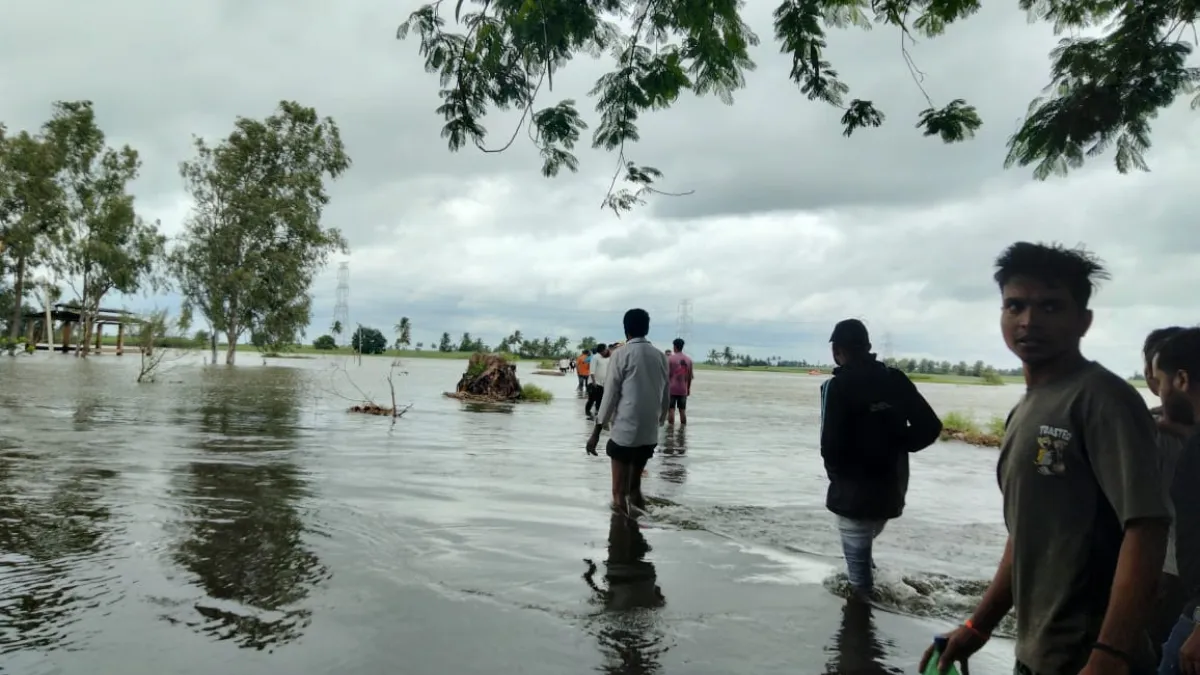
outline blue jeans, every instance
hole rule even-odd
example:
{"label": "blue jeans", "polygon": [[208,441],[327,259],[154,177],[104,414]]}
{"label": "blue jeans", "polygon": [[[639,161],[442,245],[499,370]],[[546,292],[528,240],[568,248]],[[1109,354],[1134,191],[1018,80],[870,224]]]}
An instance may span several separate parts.
{"label": "blue jeans", "polygon": [[1159,675],[1176,675],[1180,674],[1179,653],[1182,647],[1196,626],[1195,622],[1189,616],[1181,616],[1163,646],[1162,659],[1158,671]]}
{"label": "blue jeans", "polygon": [[837,516],[837,525],[841,538],[849,582],[854,589],[862,593],[870,593],[873,588],[873,570],[874,566],[872,554],[873,540],[884,530],[887,520],[860,520]]}

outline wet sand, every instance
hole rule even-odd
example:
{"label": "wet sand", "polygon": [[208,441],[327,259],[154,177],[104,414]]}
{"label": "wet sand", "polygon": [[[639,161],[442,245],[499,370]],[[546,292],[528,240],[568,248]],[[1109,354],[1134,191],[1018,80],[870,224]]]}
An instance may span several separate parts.
{"label": "wet sand", "polygon": [[[546,381],[557,398],[549,405],[478,407],[440,397],[461,373],[463,363],[409,360],[397,402],[415,406],[398,421],[343,413],[358,388],[385,399],[388,359],[354,365],[333,358],[207,369],[182,360],[156,384],[137,386],[133,359],[106,357],[84,362],[58,355],[0,360],[0,667],[15,673],[492,673],[683,673],[910,672],[931,635],[965,612],[998,557],[1003,538],[994,473],[995,451],[946,442],[916,456],[907,517],[891,524],[878,545],[888,611],[859,612],[832,592],[841,563],[832,521],[823,508],[823,477],[815,446],[817,377],[753,373],[701,372],[689,408],[690,429],[663,434],[662,452],[649,466],[650,515],[636,524],[612,517],[606,506],[608,462],[582,453],[588,427],[572,381]],[[936,408],[1003,414],[1020,393],[1017,387],[922,386]],[[975,674],[1010,672],[1012,644],[999,639],[972,666]]]}

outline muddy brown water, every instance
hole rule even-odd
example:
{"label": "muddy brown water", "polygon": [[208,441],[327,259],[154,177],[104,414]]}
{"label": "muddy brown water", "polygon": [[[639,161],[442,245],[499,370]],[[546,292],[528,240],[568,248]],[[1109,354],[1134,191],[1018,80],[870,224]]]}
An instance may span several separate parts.
{"label": "muddy brown water", "polygon": [[[666,431],[646,479],[652,515],[635,526],[606,508],[608,465],[582,452],[589,428],[572,378],[531,378],[557,396],[552,403],[485,408],[444,398],[465,367],[458,361],[408,359],[394,377],[400,403],[414,406],[400,421],[343,412],[364,395],[387,401],[389,358],[271,360],[242,353],[239,367],[207,367],[190,355],[168,362],[156,384],[135,385],[136,357],[39,355],[0,359],[0,672],[40,675],[63,673],[547,673],[861,673],[911,671],[931,635],[968,611],[1002,551],[1003,534],[993,450],[943,442],[915,456],[908,511],[881,536],[877,555],[887,600],[873,612],[847,608],[838,593],[841,559],[831,519],[823,507],[824,477],[817,450],[817,378],[799,374],[698,372],[686,432]],[[982,419],[1007,412],[1021,388],[921,385],[936,410],[971,411]],[[999,639],[973,664],[975,673],[1009,672],[1012,644]]]}

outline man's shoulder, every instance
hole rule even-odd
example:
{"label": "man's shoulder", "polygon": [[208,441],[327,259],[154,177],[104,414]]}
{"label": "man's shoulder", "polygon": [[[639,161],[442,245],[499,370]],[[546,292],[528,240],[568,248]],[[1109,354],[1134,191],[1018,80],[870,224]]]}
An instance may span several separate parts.
{"label": "man's shoulder", "polygon": [[1090,362],[1071,382],[1067,390],[1069,395],[1076,396],[1088,403],[1099,405],[1125,405],[1136,401],[1149,413],[1149,407],[1136,388],[1127,380],[1097,362]]}

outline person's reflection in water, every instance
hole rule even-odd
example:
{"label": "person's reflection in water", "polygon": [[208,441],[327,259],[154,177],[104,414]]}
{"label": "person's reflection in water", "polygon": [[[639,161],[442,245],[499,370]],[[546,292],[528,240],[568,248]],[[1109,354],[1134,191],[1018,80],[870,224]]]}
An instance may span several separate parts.
{"label": "person's reflection in water", "polygon": [[684,457],[687,451],[686,434],[686,426],[681,426],[676,430],[670,429],[666,430],[665,438],[662,448],[662,458],[660,462],[660,478],[665,481],[676,484],[683,484],[687,474],[686,463],[677,459]]}
{"label": "person's reflection in water", "polygon": [[269,649],[297,639],[310,622],[311,611],[301,605],[316,584],[329,577],[327,569],[305,543],[311,531],[296,503],[308,495],[307,481],[292,460],[298,413],[297,373],[285,368],[267,374],[262,371],[221,371],[225,378],[214,391],[207,391],[199,412],[199,446],[197,460],[182,467],[171,495],[183,502],[187,516],[172,559],[191,574],[207,596],[193,603],[200,616],[182,619],[194,630],[220,640],[232,640],[244,648]]}
{"label": "person's reflection in water", "polygon": [[654,564],[644,559],[650,548],[635,519],[614,512],[611,516],[608,551],[604,576],[606,587],[601,587],[594,578],[598,566],[590,560],[583,578],[594,593],[594,600],[603,606],[603,611],[594,617],[599,624],[597,633],[606,661],[602,671],[614,675],[648,675],[660,672],[659,655],[665,651],[657,610],[666,604],[658,583]]}
{"label": "person's reflection in water", "polygon": [[878,675],[903,673],[901,669],[884,665],[885,651],[877,636],[870,604],[859,599],[849,599],[843,608],[841,624],[830,645],[826,650],[832,656],[826,667],[826,675]]}

